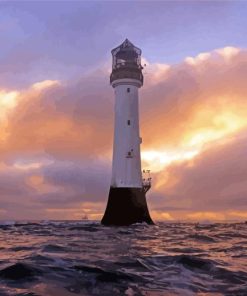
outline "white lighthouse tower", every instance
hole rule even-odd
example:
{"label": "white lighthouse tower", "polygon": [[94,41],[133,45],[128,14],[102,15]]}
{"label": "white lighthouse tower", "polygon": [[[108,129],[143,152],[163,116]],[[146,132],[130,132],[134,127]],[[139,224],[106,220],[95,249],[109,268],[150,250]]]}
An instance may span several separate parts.
{"label": "white lighthouse tower", "polygon": [[139,106],[138,90],[143,84],[143,78],[141,62],[141,50],[133,45],[127,38],[120,46],[112,50],[113,61],[110,82],[115,92],[115,116],[114,135],[113,156],[111,185],[109,195],[107,207],[103,218],[101,222],[105,225],[128,225],[139,222],[153,223],[148,211],[145,194],[150,187],[150,182],[143,184],[141,165],[140,149],[141,139],[139,131]]}

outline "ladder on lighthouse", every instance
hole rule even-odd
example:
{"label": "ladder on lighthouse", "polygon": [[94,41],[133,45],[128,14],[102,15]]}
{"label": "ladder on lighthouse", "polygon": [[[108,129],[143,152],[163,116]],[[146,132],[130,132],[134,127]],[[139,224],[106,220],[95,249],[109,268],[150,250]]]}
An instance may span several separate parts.
{"label": "ladder on lighthouse", "polygon": [[142,183],[143,189],[145,193],[151,188],[151,182],[152,178],[150,176],[150,170],[143,170],[143,176]]}

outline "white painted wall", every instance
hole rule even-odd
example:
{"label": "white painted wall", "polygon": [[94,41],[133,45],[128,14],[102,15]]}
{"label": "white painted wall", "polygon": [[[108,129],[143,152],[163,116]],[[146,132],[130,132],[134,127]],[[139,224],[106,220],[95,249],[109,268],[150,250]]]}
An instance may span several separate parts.
{"label": "white painted wall", "polygon": [[[115,115],[114,138],[113,152],[112,175],[111,187],[119,187],[142,188],[142,183],[141,163],[140,154],[140,146],[139,123],[138,89],[141,85],[141,82],[133,79],[120,79],[113,82],[112,85],[115,91]],[[127,157],[129,152],[131,153],[131,157]],[[128,125],[128,120],[130,121],[130,125]],[[129,92],[126,90],[129,89]]]}

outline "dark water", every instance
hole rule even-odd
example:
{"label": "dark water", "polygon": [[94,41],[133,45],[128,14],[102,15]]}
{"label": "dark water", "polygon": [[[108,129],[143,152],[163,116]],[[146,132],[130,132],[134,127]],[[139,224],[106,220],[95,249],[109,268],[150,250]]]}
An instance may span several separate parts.
{"label": "dark water", "polygon": [[25,223],[3,222],[0,225],[0,295],[30,296],[39,295],[69,296],[82,295],[150,295],[154,296],[163,295],[247,295],[247,224],[242,223],[228,224],[198,225],[186,223],[159,223],[155,226],[137,225],[119,228],[107,228],[102,226],[97,222],[50,222]]}

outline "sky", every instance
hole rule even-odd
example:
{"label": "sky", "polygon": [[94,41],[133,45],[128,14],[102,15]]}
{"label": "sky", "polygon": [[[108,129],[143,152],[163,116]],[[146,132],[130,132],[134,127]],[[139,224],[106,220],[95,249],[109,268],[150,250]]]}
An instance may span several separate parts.
{"label": "sky", "polygon": [[9,1],[0,3],[0,36],[1,40],[0,63],[0,220],[61,219],[80,219],[85,213],[91,219],[100,219],[105,209],[110,185],[114,113],[114,94],[109,82],[111,67],[111,50],[127,38],[142,50],[142,62],[147,65],[144,70],[144,85],[140,90],[140,109],[142,144],[142,167],[152,171],[152,188],[147,195],[150,212],[155,221],[193,220],[247,220],[247,107],[246,102],[247,86],[246,82],[247,72],[247,3],[243,1],[108,1],[41,1]]}

